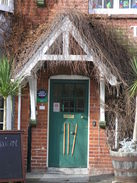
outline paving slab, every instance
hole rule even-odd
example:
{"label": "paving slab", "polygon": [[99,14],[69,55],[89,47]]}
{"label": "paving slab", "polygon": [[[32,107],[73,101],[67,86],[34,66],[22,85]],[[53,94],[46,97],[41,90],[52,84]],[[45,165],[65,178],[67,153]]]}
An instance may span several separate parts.
{"label": "paving slab", "polygon": [[27,174],[27,183],[56,183],[54,182],[59,183],[112,183],[112,182],[114,179],[115,178],[111,175],[102,175],[96,176],[80,175],[69,175],[61,174],[63,175],[57,174],[33,174],[33,177],[32,174]]}

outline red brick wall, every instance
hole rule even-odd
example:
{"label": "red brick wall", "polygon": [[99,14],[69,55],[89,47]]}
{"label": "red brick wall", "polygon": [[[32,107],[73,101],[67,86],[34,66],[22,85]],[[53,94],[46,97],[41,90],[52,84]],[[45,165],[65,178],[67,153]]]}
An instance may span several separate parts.
{"label": "red brick wall", "polygon": [[[90,134],[89,141],[89,166],[91,174],[96,174],[101,172],[107,173],[112,172],[112,164],[107,145],[107,139],[105,134],[105,130],[99,129],[98,125],[99,119],[99,88],[97,84],[94,80],[91,80],[90,85],[90,123],[89,136]],[[27,18],[34,22],[35,24],[42,23],[46,21],[53,16],[56,12],[64,9],[73,8],[80,10],[81,12],[88,13],[88,0],[60,0],[56,3],[52,0],[47,0],[47,7],[43,8],[37,8],[35,0],[25,0],[16,5],[17,13],[21,13]],[[47,163],[47,134],[48,104],[44,104],[45,106],[45,111],[40,111],[37,105],[37,113],[38,111],[37,120],[38,122],[36,128],[32,128],[32,157],[31,161],[32,165],[32,169],[46,169]],[[21,127],[24,131],[24,141],[25,161],[27,157],[27,131],[29,123],[30,108],[29,103],[29,91],[27,86],[22,94],[22,100],[21,123]],[[129,26],[137,25],[137,20],[135,19],[115,18],[110,20],[113,24],[113,25],[122,27],[129,31],[129,37],[132,37],[133,33]],[[48,89],[48,79],[44,71],[38,78],[38,88]],[[17,127],[17,99],[16,102],[16,111],[15,118],[16,120],[15,127]],[[92,122],[96,120],[97,124],[96,127],[93,127]]]}
{"label": "red brick wall", "polygon": [[[23,147],[24,151],[25,165],[27,165],[27,150],[28,132],[29,121],[30,117],[29,119],[30,113],[30,107],[29,102],[30,104],[29,100],[30,102],[29,97],[29,89],[27,85],[25,88],[23,88],[21,96],[21,130],[23,130]],[[18,117],[18,97],[16,97],[15,100],[15,118],[14,129],[18,129],[17,123]]]}
{"label": "red brick wall", "polygon": [[[108,148],[107,143],[107,138],[105,132],[105,130],[99,128],[99,115],[100,107],[99,109],[100,104],[99,97],[99,87],[96,82],[92,79],[91,78],[90,85],[90,120],[89,139],[89,160],[90,174],[94,174],[107,173],[112,173],[113,171],[112,166],[112,162],[110,157]],[[92,124],[93,121],[96,121],[96,125],[95,128]]]}
{"label": "red brick wall", "polygon": [[47,21],[47,19],[51,18],[55,13],[61,11],[65,9],[69,9],[74,8],[79,10],[85,13],[88,13],[88,0],[46,0],[46,7],[40,8],[42,7],[38,7],[35,0],[27,0],[20,2],[16,2],[15,8],[15,12],[18,13],[20,13],[27,18],[31,20],[35,23],[41,23]]}
{"label": "red brick wall", "polygon": [[[98,126],[99,120],[99,87],[95,80],[91,79],[90,84],[90,117],[89,138],[89,164],[90,172],[91,174],[108,173],[112,172],[112,165],[107,145],[107,139],[105,134],[105,130],[99,130]],[[47,166],[47,136],[48,114],[48,103],[42,105],[46,106],[45,107],[45,110],[39,110],[39,105],[37,105],[37,126],[32,128],[32,149],[31,166],[32,170],[36,169],[40,169],[45,170]],[[24,130],[24,141],[25,161],[26,163],[27,155],[27,133],[29,122],[30,109],[29,108],[30,104],[29,97],[29,91],[27,86],[22,92],[22,97],[21,124],[21,129]],[[38,89],[42,88],[44,89],[48,89],[48,78],[46,74],[46,72],[40,72],[38,75]],[[15,127],[17,127],[17,100],[16,103],[16,111],[15,118],[16,120]],[[97,125],[93,128],[92,121],[96,121]]]}
{"label": "red brick wall", "polygon": [[[46,21],[50,22],[54,18],[56,14],[67,9],[71,9],[78,10],[84,13],[87,13],[88,15],[88,8],[89,10],[88,3],[89,0],[46,0],[46,6],[41,8],[42,7],[38,7],[35,0],[26,0],[24,1],[16,1],[15,4],[15,13],[20,14],[35,24],[45,23]],[[115,27],[119,26],[128,32],[129,37],[132,38],[133,38],[133,31],[130,27],[130,26],[137,25],[137,19],[134,17],[136,16],[126,15],[123,16],[119,15],[115,15],[111,17],[108,16],[108,22],[111,22]],[[134,40],[137,40],[137,38],[134,38]]]}
{"label": "red brick wall", "polygon": [[[47,129],[48,111],[48,103],[44,103],[46,104],[41,104],[45,106],[45,110],[39,110],[39,106],[40,104],[37,105],[37,124],[36,128],[32,128],[32,162],[31,160],[32,169],[46,169],[47,165]],[[37,88],[39,89],[43,89],[48,90],[48,79],[44,71],[42,74],[41,72],[38,79]]]}

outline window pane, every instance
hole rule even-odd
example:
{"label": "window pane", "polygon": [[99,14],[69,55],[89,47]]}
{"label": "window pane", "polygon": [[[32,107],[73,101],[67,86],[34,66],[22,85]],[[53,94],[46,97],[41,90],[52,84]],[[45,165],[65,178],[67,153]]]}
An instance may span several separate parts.
{"label": "window pane", "polygon": [[81,84],[77,84],[75,87],[75,95],[78,97],[84,97],[85,95],[85,86],[84,86]]}
{"label": "window pane", "polygon": [[8,0],[0,0],[0,4],[4,5],[8,5]]}
{"label": "window pane", "polygon": [[0,108],[3,108],[4,106],[4,102],[2,97],[0,97]]}
{"label": "window pane", "polygon": [[104,3],[104,8],[113,8],[113,0],[105,0]]}
{"label": "window pane", "polygon": [[76,112],[84,112],[85,105],[84,104],[84,98],[80,99],[82,98],[77,98],[76,101]]}
{"label": "window pane", "polygon": [[137,8],[137,0],[131,0],[131,4],[132,8]]}
{"label": "window pane", "polygon": [[72,97],[74,94],[74,84],[65,84],[64,87],[64,94],[63,92],[64,97]]}
{"label": "window pane", "polygon": [[0,122],[3,122],[3,110],[0,110]]}
{"label": "window pane", "polygon": [[3,130],[3,124],[0,124],[0,130]]}
{"label": "window pane", "polygon": [[62,103],[63,103],[62,107],[63,106],[62,112],[74,112],[74,99],[72,98],[67,98],[69,99],[64,99]]}
{"label": "window pane", "polygon": [[129,8],[129,0],[120,0],[119,3],[120,6],[118,7],[123,8]]}
{"label": "window pane", "polygon": [[97,8],[102,8],[102,0],[93,0],[91,1],[92,7],[92,9]]}
{"label": "window pane", "polygon": [[54,102],[56,102],[60,101],[60,99],[62,95],[62,91],[63,89],[61,84],[54,84],[53,89],[53,98]]}

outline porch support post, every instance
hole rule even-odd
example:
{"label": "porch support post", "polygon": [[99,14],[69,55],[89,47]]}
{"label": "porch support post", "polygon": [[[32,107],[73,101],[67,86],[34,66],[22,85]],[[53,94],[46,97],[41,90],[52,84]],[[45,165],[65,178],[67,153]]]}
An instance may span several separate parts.
{"label": "porch support post", "polygon": [[118,147],[118,118],[116,113],[115,124],[115,149],[119,148]]}
{"label": "porch support post", "polygon": [[18,96],[18,125],[17,129],[20,130],[21,128],[21,87],[19,87]]}
{"label": "porch support post", "polygon": [[36,99],[37,85],[37,80],[36,76],[32,75],[34,76],[29,77],[29,81],[30,95],[30,105],[31,111],[30,120],[34,122],[36,122]]}
{"label": "porch support post", "polygon": [[63,54],[65,58],[69,55],[69,33],[70,32],[66,31],[64,32],[63,33]]}
{"label": "porch support post", "polygon": [[105,123],[105,83],[104,78],[101,74],[100,79],[100,121],[104,121]]}
{"label": "porch support post", "polygon": [[10,96],[8,96],[6,102],[7,102],[6,106],[7,104],[7,111],[6,115],[7,125],[7,130],[11,130],[12,126],[11,122],[12,124],[12,97]]}

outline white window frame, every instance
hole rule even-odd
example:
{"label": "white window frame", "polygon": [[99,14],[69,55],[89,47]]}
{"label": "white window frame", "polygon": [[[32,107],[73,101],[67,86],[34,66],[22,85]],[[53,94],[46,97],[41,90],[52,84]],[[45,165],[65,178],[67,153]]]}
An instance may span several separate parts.
{"label": "white window frame", "polygon": [[8,2],[4,4],[4,2],[3,4],[4,0],[0,0],[0,10],[3,11],[9,12],[12,13],[14,12],[14,0],[5,0],[5,2]]}
{"label": "white window frame", "polygon": [[[122,14],[128,14],[132,15],[137,14],[137,8],[119,8],[119,0],[113,0],[113,8],[108,9],[106,8],[98,8],[92,9],[91,5],[91,1],[93,0],[89,0],[89,14],[106,14],[110,15],[117,14],[121,15]],[[129,0],[129,5],[131,5],[131,0]]]}

